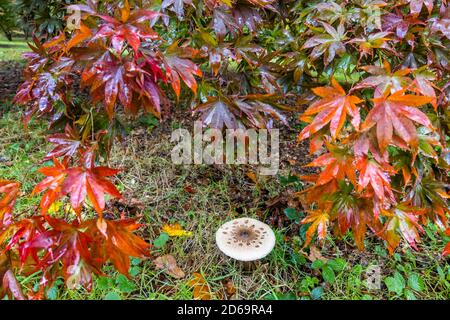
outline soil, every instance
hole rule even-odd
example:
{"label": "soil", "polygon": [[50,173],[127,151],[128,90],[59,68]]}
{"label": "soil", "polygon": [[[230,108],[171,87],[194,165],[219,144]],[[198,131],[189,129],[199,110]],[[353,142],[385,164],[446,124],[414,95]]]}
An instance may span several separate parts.
{"label": "soil", "polygon": [[19,85],[20,85],[23,80],[22,74],[23,72],[23,63],[19,62],[13,61],[4,62],[0,61],[0,102],[3,102],[12,98],[15,94]]}

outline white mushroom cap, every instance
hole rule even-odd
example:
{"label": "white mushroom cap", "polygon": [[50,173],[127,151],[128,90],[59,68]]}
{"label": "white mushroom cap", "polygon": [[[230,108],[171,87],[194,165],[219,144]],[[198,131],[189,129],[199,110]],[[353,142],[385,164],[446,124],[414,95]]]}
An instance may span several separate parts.
{"label": "white mushroom cap", "polygon": [[273,231],[267,224],[251,218],[240,218],[227,222],[221,226],[216,233],[216,243],[220,250],[226,255],[240,261],[253,261],[261,259],[267,256],[273,249],[275,245],[275,236]]}

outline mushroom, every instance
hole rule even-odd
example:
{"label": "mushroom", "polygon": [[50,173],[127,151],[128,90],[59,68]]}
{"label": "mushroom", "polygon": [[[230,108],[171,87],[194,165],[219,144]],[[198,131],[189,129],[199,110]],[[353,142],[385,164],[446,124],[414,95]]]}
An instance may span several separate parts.
{"label": "mushroom", "polygon": [[275,236],[270,226],[260,221],[250,218],[239,218],[225,223],[220,227],[216,233],[216,242],[219,249],[227,256],[239,261],[242,261],[246,270],[252,269],[255,265],[253,262],[261,259],[265,257],[271,252],[275,245]]}

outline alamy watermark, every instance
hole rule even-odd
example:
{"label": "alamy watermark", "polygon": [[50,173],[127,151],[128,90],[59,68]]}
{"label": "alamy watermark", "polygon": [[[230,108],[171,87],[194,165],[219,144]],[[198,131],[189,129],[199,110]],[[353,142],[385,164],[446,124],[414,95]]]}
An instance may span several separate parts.
{"label": "alamy watermark", "polygon": [[246,164],[255,165],[259,165],[259,175],[276,175],[279,169],[279,129],[229,129],[225,130],[225,137],[222,130],[211,128],[204,130],[202,122],[198,121],[194,123],[194,130],[193,135],[186,129],[177,129],[172,132],[171,142],[176,144],[171,153],[172,160],[174,164],[219,164],[242,165]]}

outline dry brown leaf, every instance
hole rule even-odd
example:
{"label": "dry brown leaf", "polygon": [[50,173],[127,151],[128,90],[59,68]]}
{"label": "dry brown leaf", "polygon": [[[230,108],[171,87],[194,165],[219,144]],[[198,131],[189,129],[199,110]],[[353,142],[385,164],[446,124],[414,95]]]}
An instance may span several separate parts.
{"label": "dry brown leaf", "polygon": [[310,247],[310,252],[308,256],[308,259],[312,262],[313,262],[318,259],[324,261],[322,262],[327,262],[328,260],[328,259],[322,256],[320,249],[312,245]]}
{"label": "dry brown leaf", "polygon": [[153,261],[158,269],[162,270],[169,275],[177,279],[180,279],[185,277],[185,273],[184,272],[177,264],[177,262],[175,258],[171,255],[166,255],[159,257]]}

